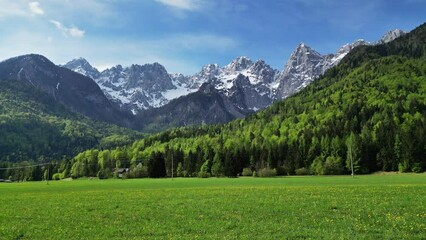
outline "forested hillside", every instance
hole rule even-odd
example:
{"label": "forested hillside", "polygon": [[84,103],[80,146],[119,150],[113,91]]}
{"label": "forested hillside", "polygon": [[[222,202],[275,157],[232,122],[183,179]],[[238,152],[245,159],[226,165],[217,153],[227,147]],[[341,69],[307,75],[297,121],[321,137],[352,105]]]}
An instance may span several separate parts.
{"label": "forested hillside", "polygon": [[95,147],[106,148],[129,143],[142,135],[133,131],[104,123],[98,122],[70,111],[47,94],[42,92],[31,85],[13,80],[2,80],[0,86],[0,162],[20,162],[24,161],[33,162],[44,162],[54,160],[59,160],[68,158],[86,149]]}
{"label": "forested hillside", "polygon": [[351,156],[353,160],[355,173],[368,173],[382,170],[387,171],[416,172],[425,171],[426,165],[426,23],[411,32],[390,43],[374,46],[361,46],[353,50],[338,66],[331,69],[321,77],[299,93],[256,114],[224,125],[210,125],[169,130],[135,142],[130,146],[111,149],[101,148],[88,150],[79,154],[73,159],[52,167],[51,173],[58,172],[61,177],[75,177],[90,176],[109,177],[116,168],[129,167],[131,171],[129,176],[138,177],[146,176],[157,177],[170,176],[173,164],[174,176],[226,176],[249,175],[255,171],[261,175],[290,174],[340,174],[349,173]]}
{"label": "forested hillside", "polygon": [[[90,150],[77,155],[72,162],[73,168],[71,172],[75,177],[93,174],[98,171],[109,172],[115,167],[129,167],[136,169],[146,167],[148,174],[155,170],[150,164],[165,159],[167,174],[171,175],[171,160],[173,160],[176,175],[198,175],[202,176],[219,175],[235,176],[243,172],[258,171],[271,168],[282,174],[342,174],[350,171],[350,157],[353,157],[355,173],[368,173],[379,170],[390,171],[424,171],[426,159],[426,23],[412,32],[390,43],[376,46],[361,46],[351,52],[340,65],[330,70],[322,77],[296,95],[289,98],[245,119],[237,120],[223,126],[206,126],[199,128],[184,128],[167,131],[136,142],[130,147],[102,151]],[[89,171],[83,167],[84,163],[97,167]]]}

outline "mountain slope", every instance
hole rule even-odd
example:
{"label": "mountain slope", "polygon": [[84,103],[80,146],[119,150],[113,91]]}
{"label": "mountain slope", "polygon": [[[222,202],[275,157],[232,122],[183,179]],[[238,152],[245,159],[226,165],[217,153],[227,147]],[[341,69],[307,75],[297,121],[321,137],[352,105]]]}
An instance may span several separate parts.
{"label": "mountain slope", "polygon": [[30,84],[14,80],[2,80],[0,86],[0,136],[0,162],[33,161],[39,161],[60,160],[64,158],[69,158],[84,149],[96,147],[112,147],[116,145],[128,144],[132,140],[141,135],[131,130],[100,122],[93,121],[88,118],[73,112],[63,105],[57,102],[53,97]]}
{"label": "mountain slope", "polygon": [[[176,165],[181,164],[183,171],[192,174],[201,171],[215,175],[235,176],[241,173],[243,167],[258,171],[266,167],[275,168],[282,174],[306,173],[319,174],[341,174],[350,172],[350,159],[353,159],[355,173],[366,173],[379,170],[392,171],[424,171],[426,166],[426,23],[407,34],[391,42],[382,45],[357,47],[346,56],[339,65],[325,72],[323,76],[296,94],[278,103],[245,119],[237,120],[222,126],[171,130],[134,143],[127,151],[133,153],[137,149],[140,156],[148,156],[155,152],[162,152],[167,156],[172,155]],[[170,166],[171,157],[166,157],[166,166]]]}
{"label": "mountain slope", "polygon": [[63,104],[71,110],[85,115],[94,119],[108,122],[123,126],[129,127],[129,119],[132,117],[120,111],[113,105],[109,101],[105,96],[99,87],[92,79],[64,68],[57,66],[41,55],[30,54],[13,58],[0,62],[0,81],[5,80],[14,80],[29,85],[33,86],[52,97],[54,101]]}
{"label": "mountain slope", "polygon": [[200,87],[199,91],[180,97],[161,107],[147,110],[141,112],[136,117],[135,127],[142,130],[144,132],[157,132],[161,130],[165,130],[177,126],[184,126],[210,124],[225,123],[237,118],[242,118],[248,114],[237,108],[221,93],[211,84],[205,83]]}

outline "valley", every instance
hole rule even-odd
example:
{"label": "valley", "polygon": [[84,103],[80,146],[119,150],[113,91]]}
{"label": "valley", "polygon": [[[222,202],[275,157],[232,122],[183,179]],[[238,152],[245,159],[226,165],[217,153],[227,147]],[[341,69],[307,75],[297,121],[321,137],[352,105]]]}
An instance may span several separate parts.
{"label": "valley", "polygon": [[411,0],[298,1],[190,0],[111,1],[93,0],[56,1],[48,0],[11,1],[0,0],[0,206],[0,240],[79,239],[426,239],[426,30],[424,2]]}
{"label": "valley", "polygon": [[[328,70],[316,80],[295,94],[245,118],[243,113],[218,90],[214,84],[204,83],[197,92],[179,98],[157,109],[146,110],[148,116],[136,115],[135,129],[145,128],[154,131],[160,124],[171,129],[134,141],[130,138],[117,136],[112,143],[117,145],[105,148],[93,139],[86,152],[80,147],[80,153],[50,166],[50,174],[61,174],[61,178],[74,177],[113,177],[114,169],[127,168],[140,173],[134,177],[147,176],[220,176],[237,177],[245,171],[257,172],[273,170],[274,175],[313,174],[344,174],[351,171],[351,161],[356,174],[383,171],[422,172],[424,167],[425,126],[425,80],[424,49],[425,24],[391,42],[373,45],[360,45],[348,53],[338,65]],[[10,173],[2,173],[4,179],[26,180],[31,179],[31,175],[22,176]],[[225,115],[229,123],[222,125],[211,125],[218,121],[217,115]],[[246,65],[252,64],[248,59],[240,58],[238,70],[244,69]],[[205,116],[204,125],[187,119],[188,115],[199,119]],[[97,105],[97,98],[85,97],[81,100]],[[251,81],[240,74],[235,83]],[[150,164],[163,163],[161,169],[149,168]],[[123,111],[111,102],[109,106],[113,111]],[[170,128],[181,124],[191,126],[180,128]],[[16,154],[13,147],[8,159]],[[50,72],[37,70],[34,74]],[[10,61],[5,61],[2,66],[7,66]],[[226,107],[233,111],[222,111]],[[102,94],[97,87],[97,94]],[[242,118],[231,121],[235,117]],[[10,166],[10,162],[2,165]],[[25,56],[22,61],[28,61]],[[177,169],[180,164],[180,174]]]}

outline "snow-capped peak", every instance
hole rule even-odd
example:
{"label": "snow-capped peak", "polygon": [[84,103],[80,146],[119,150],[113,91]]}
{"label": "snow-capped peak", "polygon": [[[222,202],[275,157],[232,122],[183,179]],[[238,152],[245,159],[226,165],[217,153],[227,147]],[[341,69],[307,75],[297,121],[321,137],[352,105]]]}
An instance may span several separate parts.
{"label": "snow-capped peak", "polygon": [[254,83],[264,82],[265,83],[272,83],[274,80],[275,76],[278,71],[273,69],[270,65],[266,64],[264,60],[259,59],[258,61],[257,61],[250,67],[248,72],[252,74],[257,81],[256,82],[252,81]]}
{"label": "snow-capped peak", "polygon": [[225,71],[231,72],[235,72],[240,71],[247,69],[253,65],[253,61],[249,58],[245,56],[241,56],[232,61],[231,63],[226,66],[225,67]]}
{"label": "snow-capped peak", "polygon": [[98,70],[91,65],[85,58],[80,57],[72,60],[64,65],[63,67],[67,68],[93,79],[97,79],[98,78],[100,74]]}
{"label": "snow-capped peak", "polygon": [[206,75],[213,75],[218,74],[218,73],[220,69],[219,65],[217,64],[210,64],[203,66],[201,72]]}

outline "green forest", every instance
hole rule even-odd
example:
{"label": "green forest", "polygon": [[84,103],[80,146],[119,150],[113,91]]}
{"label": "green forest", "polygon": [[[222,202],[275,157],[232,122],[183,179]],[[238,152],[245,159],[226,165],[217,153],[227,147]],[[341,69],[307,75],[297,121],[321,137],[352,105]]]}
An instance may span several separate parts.
{"label": "green forest", "polygon": [[[125,177],[163,177],[172,175],[172,167],[174,176],[191,177],[227,176],[232,177],[254,175],[258,176],[322,174],[349,174],[351,169],[351,158],[356,175],[380,171],[423,172],[426,168],[426,23],[411,32],[389,43],[375,46],[361,46],[351,51],[339,65],[327,71],[324,75],[297,94],[277,103],[262,111],[243,119],[236,120],[224,125],[213,125],[172,129],[136,141],[131,144],[110,148],[93,143],[94,148],[81,152],[70,160],[59,161],[49,166],[50,177],[57,179],[67,177],[77,178],[86,176],[104,178],[117,175],[117,168],[130,168],[130,173]],[[4,171],[1,177],[6,178],[15,173]],[[26,173],[29,179],[35,174]],[[39,166],[40,172],[47,170]]]}
{"label": "green forest", "polygon": [[144,135],[131,130],[92,120],[88,118],[70,111],[65,107],[55,101],[49,96],[33,87],[22,83],[18,81],[5,80],[0,83],[0,154],[0,160],[3,164],[26,161],[29,162],[45,162],[55,160],[68,159],[80,152],[93,147],[106,148],[128,144]]}

